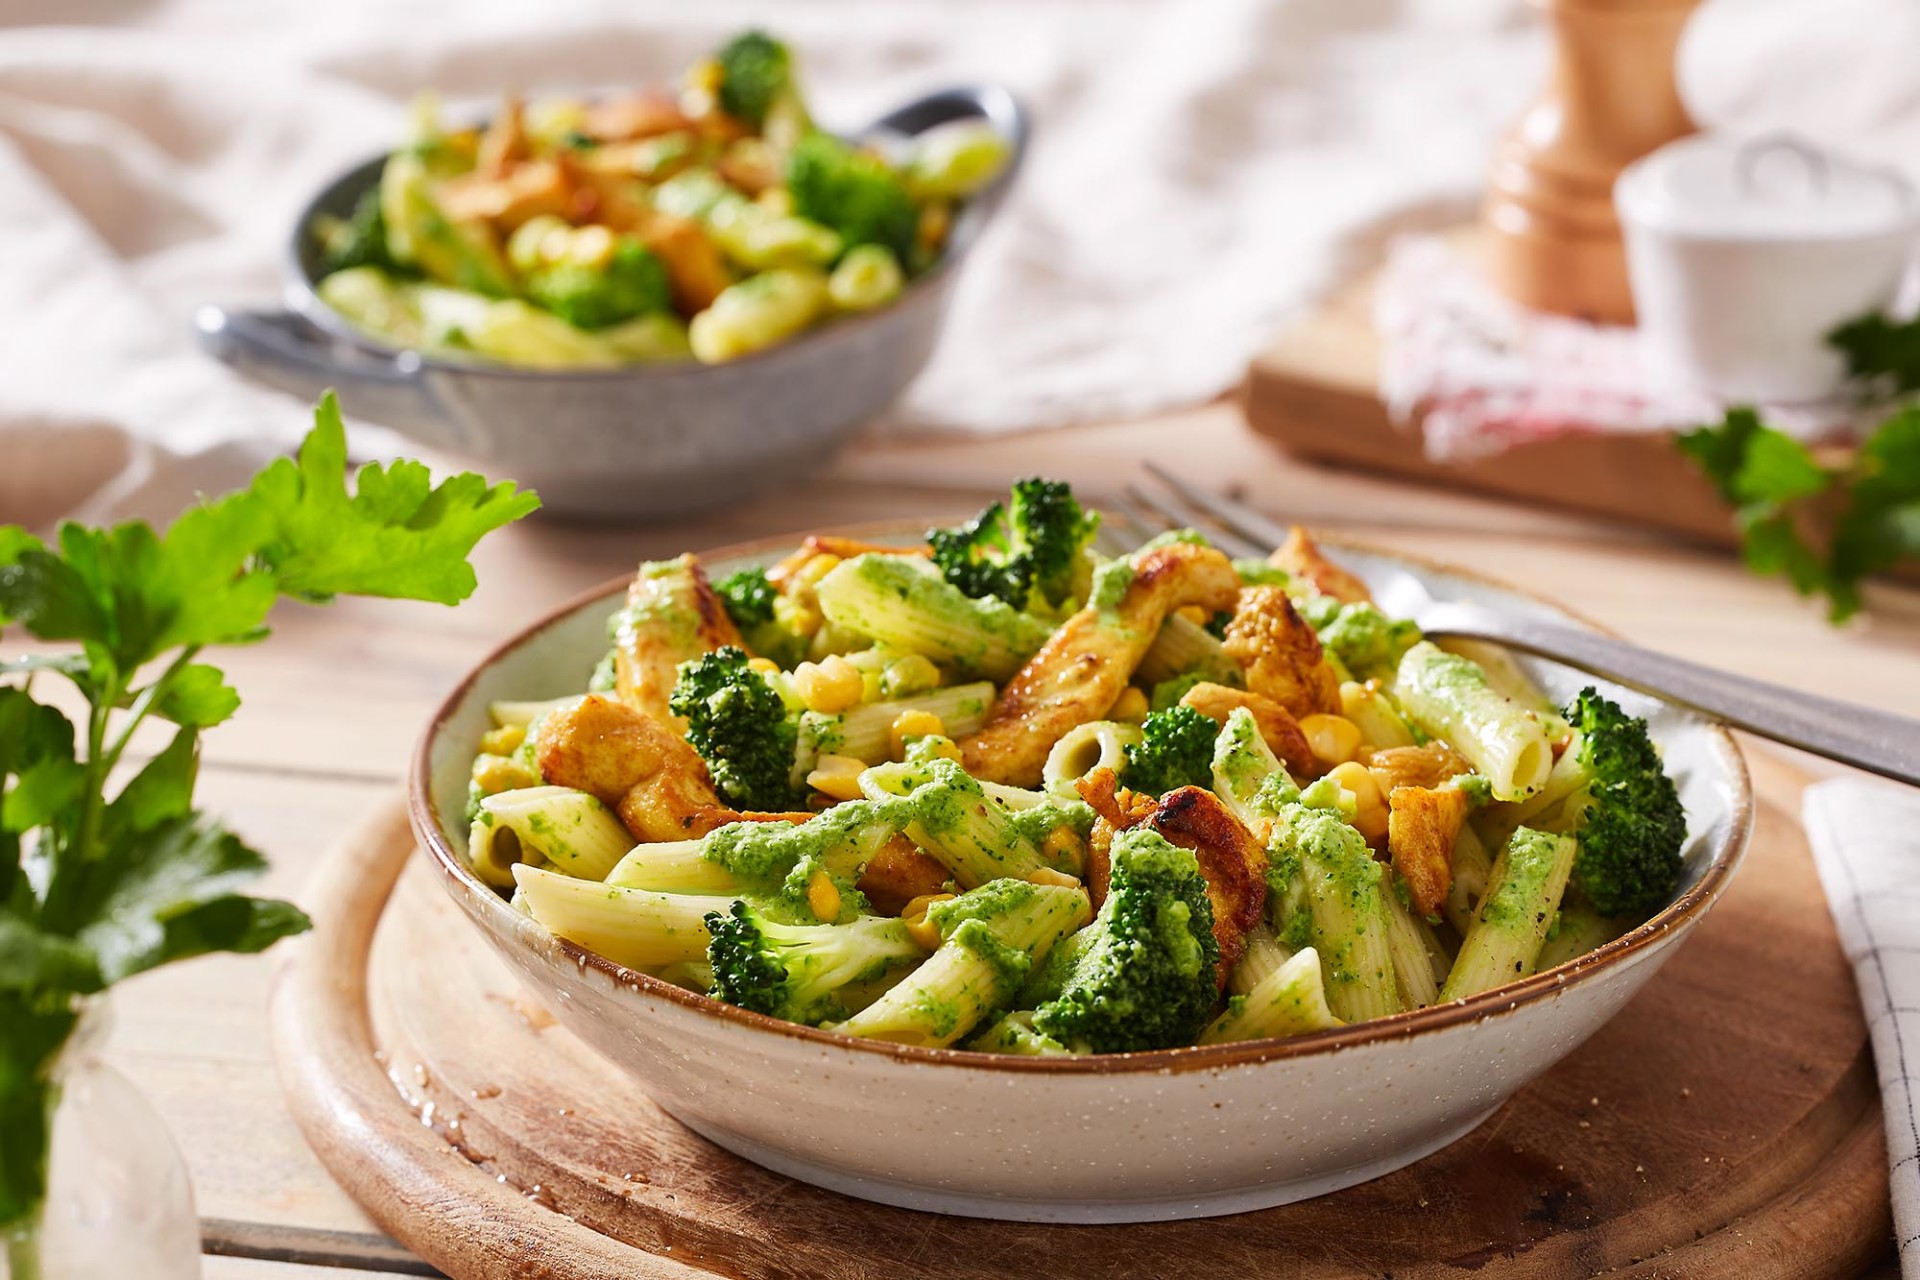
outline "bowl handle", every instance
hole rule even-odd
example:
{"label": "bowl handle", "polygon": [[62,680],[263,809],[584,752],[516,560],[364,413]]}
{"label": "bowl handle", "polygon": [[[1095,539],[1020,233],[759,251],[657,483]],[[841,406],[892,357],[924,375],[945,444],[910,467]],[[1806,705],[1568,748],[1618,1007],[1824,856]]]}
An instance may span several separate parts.
{"label": "bowl handle", "polygon": [[447,421],[424,382],[417,356],[407,352],[385,358],[335,341],[291,311],[231,309],[206,304],[195,313],[194,324],[201,348],[248,377],[312,402],[328,389],[336,390],[347,414],[401,430],[413,430],[433,438],[445,434]]}
{"label": "bowl handle", "polygon": [[903,104],[874,122],[872,129],[912,136],[956,120],[983,119],[1007,139],[1011,148],[1007,164],[998,177],[969,201],[970,208],[989,216],[1000,203],[1025,158],[1031,129],[1027,112],[1010,90],[995,84],[953,86]]}

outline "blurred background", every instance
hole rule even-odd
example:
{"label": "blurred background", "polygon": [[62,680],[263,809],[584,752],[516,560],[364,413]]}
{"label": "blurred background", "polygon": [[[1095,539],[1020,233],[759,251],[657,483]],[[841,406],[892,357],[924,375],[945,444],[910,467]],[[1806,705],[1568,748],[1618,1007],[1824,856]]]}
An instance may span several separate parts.
{"label": "blurred background", "polygon": [[[337,0],[319,7],[194,0],[146,4],[13,0],[0,33],[0,222],[10,233],[0,286],[0,430],[0,518],[45,518],[124,476],[125,439],[187,453],[236,438],[290,441],[307,417],[303,403],[244,382],[195,350],[189,321],[201,303],[270,302],[281,289],[291,222],[322,181],[395,143],[417,91],[437,90],[451,112],[483,112],[499,95],[671,83],[690,62],[745,26],[771,26],[793,44],[818,119],[849,130],[920,91],[955,82],[998,80],[1019,94],[1036,121],[1031,158],[961,281],[948,329],[932,362],[875,431],[998,432],[1139,415],[1205,401],[1234,387],[1274,332],[1315,298],[1379,262],[1396,233],[1465,224],[1481,201],[1496,141],[1543,86],[1551,54],[1542,12],[1517,0],[1213,0],[1195,5],[1130,2],[891,3],[866,0],[796,3],[427,4]],[[1677,60],[1684,99],[1701,125],[1759,133],[1782,125],[1863,158],[1920,170],[1920,10],[1901,0],[1707,0],[1692,17]],[[393,442],[368,434],[361,448],[382,451]]]}

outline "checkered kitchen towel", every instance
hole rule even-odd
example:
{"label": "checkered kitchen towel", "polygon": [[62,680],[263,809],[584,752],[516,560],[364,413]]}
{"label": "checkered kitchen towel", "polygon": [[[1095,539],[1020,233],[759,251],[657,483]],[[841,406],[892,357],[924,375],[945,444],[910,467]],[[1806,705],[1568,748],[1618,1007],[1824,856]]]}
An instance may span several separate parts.
{"label": "checkered kitchen towel", "polygon": [[1877,781],[1843,778],[1816,784],[1804,793],[1803,820],[1842,944],[1855,969],[1881,1082],[1891,1173],[1891,1191],[1902,1273],[1906,1280],[1920,1280],[1920,1116],[1915,1110],[1914,1075],[1920,1068],[1920,875],[1920,791]]}

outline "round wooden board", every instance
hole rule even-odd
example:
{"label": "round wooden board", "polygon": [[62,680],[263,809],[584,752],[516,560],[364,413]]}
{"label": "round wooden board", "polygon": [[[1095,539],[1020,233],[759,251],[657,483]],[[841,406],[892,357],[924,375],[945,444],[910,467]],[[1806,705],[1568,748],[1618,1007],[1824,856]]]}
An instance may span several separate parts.
{"label": "round wooden board", "polygon": [[[636,1084],[533,1006],[416,856],[399,805],[374,816],[327,860],[312,894],[319,926],[289,957],[273,1001],[277,1060],[294,1114],[329,1170],[385,1229],[455,1279],[633,1277],[1301,1276],[1587,1276],[1605,1272],[1695,1280],[1857,1275],[1886,1251],[1891,1231],[1881,1119],[1864,1022],[1796,817],[1803,778],[1779,761],[1749,752],[1760,803],[1753,849],[1737,883],[1691,941],[1616,1020],[1464,1140],[1400,1172],[1321,1199],[1236,1217],[1139,1226],[1063,1227],[959,1219],[882,1207],[795,1183],[714,1148],[663,1114]],[[860,1099],[823,1096],[818,1102],[861,1124]]]}

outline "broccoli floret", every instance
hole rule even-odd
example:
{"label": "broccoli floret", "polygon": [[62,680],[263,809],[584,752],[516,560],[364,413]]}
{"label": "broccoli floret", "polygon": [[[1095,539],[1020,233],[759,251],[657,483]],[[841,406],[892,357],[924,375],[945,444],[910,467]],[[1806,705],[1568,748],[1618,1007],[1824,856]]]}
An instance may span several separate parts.
{"label": "broccoli floret", "polygon": [[668,278],[660,258],[635,238],[621,236],[604,267],[596,268],[565,261],[533,272],[525,283],[530,300],[582,330],[599,330],[644,315],[667,311],[671,305]]}
{"label": "broccoli floret", "polygon": [[718,792],[732,804],[745,809],[776,811],[794,808],[801,799],[791,781],[798,728],[772,684],[748,666],[749,654],[735,646],[728,646],[681,665],[669,703],[672,712],[688,721],[688,739],[705,761]]}
{"label": "broccoli floret", "polygon": [[879,156],[825,133],[813,132],[799,141],[790,155],[787,178],[797,214],[835,230],[847,247],[875,243],[891,250],[899,261],[907,262],[913,249],[919,214],[899,174]]}
{"label": "broccoli floret", "polygon": [[1210,682],[1210,674],[1203,670],[1192,670],[1154,684],[1149,697],[1149,706],[1152,711],[1167,711],[1180,704],[1185,695],[1197,685]]}
{"label": "broccoli floret", "polygon": [[745,901],[735,902],[730,916],[715,912],[704,917],[710,936],[707,957],[713,971],[712,996],[734,1005],[787,1020],[812,1024],[846,1017],[837,993],[850,984],[880,977],[894,966],[918,960],[927,954],[911,937],[904,920],[865,916],[847,924],[790,925],[777,922]]}
{"label": "broccoli floret", "polygon": [[1284,588],[1291,584],[1291,575],[1284,569],[1257,558],[1233,558],[1232,563],[1244,586],[1274,585]]}
{"label": "broccoli floret", "polygon": [[1132,789],[1157,796],[1184,786],[1211,786],[1213,747],[1219,728],[1216,722],[1190,706],[1176,705],[1168,710],[1151,712],[1142,723],[1142,741],[1126,745],[1122,781]]}
{"label": "broccoli floret", "polygon": [[350,216],[343,221],[333,221],[317,232],[321,250],[318,275],[322,277],[355,267],[374,267],[393,274],[412,274],[408,269],[395,262],[388,245],[381,191],[377,184],[361,194]]}
{"label": "broccoli floret", "polygon": [[1098,514],[1084,510],[1066,483],[1034,477],[1014,482],[1009,505],[993,502],[971,521],[955,528],[930,530],[927,536],[935,562],[948,582],[973,598],[995,597],[1016,608],[1032,612],[1061,605],[1074,596],[1085,552],[1099,526]]}
{"label": "broccoli floret", "polygon": [[731,619],[743,632],[756,626],[772,621],[777,594],[764,569],[755,567],[738,571],[720,580],[714,587]]}
{"label": "broccoli floret", "polygon": [[1406,619],[1391,619],[1370,602],[1343,602],[1331,596],[1317,595],[1295,601],[1303,619],[1315,629],[1321,642],[1348,670],[1359,677],[1393,673],[1405,652],[1424,637],[1416,623]]}
{"label": "broccoli floret", "polygon": [[1058,996],[1041,1005],[1033,1015],[1034,1030],[1064,1045],[1085,1046],[1095,1052],[1127,1052],[1190,1044],[1212,1015],[1217,999],[1216,971],[1219,955],[1205,880],[1191,851],[1180,849],[1147,828],[1133,828],[1113,840],[1109,892],[1094,923],[1071,941],[1071,958]]}
{"label": "broccoli floret", "polygon": [[787,45],[762,31],[753,30],[734,37],[713,56],[720,70],[717,97],[720,107],[730,116],[757,129],[764,125],[769,111],[777,100],[793,90],[793,58]]}
{"label": "broccoli floret", "polygon": [[770,582],[764,569],[752,568],[738,571],[717,582],[714,588],[729,616],[741,632],[750,650],[756,655],[768,658],[784,668],[791,668],[806,656],[807,639],[776,619],[777,590]]}
{"label": "broccoli floret", "polygon": [[1579,847],[1571,878],[1598,910],[1607,915],[1643,917],[1666,902],[1677,888],[1687,824],[1678,793],[1648,735],[1646,724],[1588,687],[1573,699],[1563,713],[1578,735],[1572,748],[1589,778],[1584,793],[1571,802],[1569,832],[1577,836]]}

